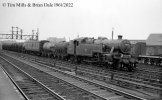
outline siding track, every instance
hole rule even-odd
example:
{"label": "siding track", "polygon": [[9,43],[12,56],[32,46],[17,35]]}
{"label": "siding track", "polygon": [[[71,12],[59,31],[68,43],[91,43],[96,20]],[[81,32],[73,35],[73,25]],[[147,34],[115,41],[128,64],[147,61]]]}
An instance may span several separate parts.
{"label": "siding track", "polygon": [[133,95],[129,93],[124,92],[119,90],[104,86],[101,85],[87,80],[64,72],[59,70],[53,69],[50,68],[44,65],[40,66],[41,65],[32,64],[28,62],[27,61],[14,59],[4,55],[2,56],[4,57],[17,66],[19,66],[19,68],[23,70],[30,75],[38,80],[46,86],[57,93],[58,94],[65,98],[67,100],[132,100],[145,100],[149,98],[145,97],[141,97]]}

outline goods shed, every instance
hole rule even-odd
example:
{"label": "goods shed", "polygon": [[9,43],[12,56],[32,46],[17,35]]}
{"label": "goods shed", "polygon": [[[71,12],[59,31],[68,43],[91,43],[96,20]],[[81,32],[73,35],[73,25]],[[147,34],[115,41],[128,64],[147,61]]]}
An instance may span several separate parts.
{"label": "goods shed", "polygon": [[156,55],[157,56],[162,55],[162,33],[157,33],[159,34],[150,34],[146,41],[147,48],[146,51],[146,55]]}

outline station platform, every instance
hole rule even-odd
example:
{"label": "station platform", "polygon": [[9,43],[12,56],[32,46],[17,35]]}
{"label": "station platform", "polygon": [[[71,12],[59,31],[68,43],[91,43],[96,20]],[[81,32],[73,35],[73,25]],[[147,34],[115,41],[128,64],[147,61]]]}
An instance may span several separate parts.
{"label": "station platform", "polygon": [[22,95],[21,95],[17,89],[6,74],[5,73],[2,68],[2,66],[0,63],[0,100],[25,100]]}

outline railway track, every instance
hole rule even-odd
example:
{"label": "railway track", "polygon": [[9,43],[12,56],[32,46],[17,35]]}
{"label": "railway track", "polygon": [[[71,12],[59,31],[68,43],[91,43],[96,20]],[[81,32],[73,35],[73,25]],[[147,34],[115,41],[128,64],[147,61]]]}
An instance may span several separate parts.
{"label": "railway track", "polygon": [[[148,98],[146,96],[146,95],[142,98],[128,93],[117,90],[114,89],[109,87],[109,88],[85,79],[79,77],[73,76],[75,75],[68,74],[62,71],[55,70],[48,67],[32,64],[28,65],[26,65],[30,63],[22,60],[21,61],[21,62],[9,57],[5,56],[5,58],[9,59],[11,62],[17,65],[19,65],[20,68],[24,70],[28,73],[30,73],[33,77],[37,77],[39,81],[40,81],[45,84],[46,84],[46,86],[58,92],[59,90],[59,94],[63,95],[67,94],[69,95],[63,96],[67,98],[73,97],[74,98],[70,100],[108,100],[127,100],[131,99],[136,100],[142,100],[146,99],[150,98],[152,98],[148,96]],[[54,86],[54,83],[57,83],[57,85],[55,84]],[[70,94],[70,93],[74,93],[75,94]],[[73,95],[77,95],[77,97],[75,96]]]}
{"label": "railway track", "polygon": [[[160,84],[160,79],[162,75],[161,75],[162,73],[161,72],[157,73],[159,72],[154,72],[142,71],[136,70],[138,71],[134,72],[129,73],[131,72],[116,71],[111,69],[107,70],[107,68],[96,67],[88,65],[82,65],[70,64],[69,62],[65,62],[57,61],[57,64],[59,66],[64,66],[67,68],[63,68],[69,70],[74,70],[76,66],[78,66],[78,70],[89,72],[95,73],[105,76],[110,76],[112,72],[113,74],[114,72],[115,77],[122,79],[124,79],[137,82],[147,84],[149,85],[162,87],[161,82]],[[33,59],[30,55],[30,59],[32,58],[33,60],[43,63],[50,65],[53,65],[53,62],[56,62],[56,61],[50,59],[44,58],[40,59],[40,58],[33,57]],[[26,59],[25,57],[22,58]],[[72,69],[69,69],[70,68]]]}
{"label": "railway track", "polygon": [[147,72],[151,72],[155,74],[160,72],[161,70],[162,72],[162,67],[157,66],[153,65],[148,65],[140,63],[139,62],[140,68],[138,68],[138,70]]}
{"label": "railway track", "polygon": [[[74,69],[76,65],[77,66],[79,66],[77,67],[81,70],[85,70],[86,72],[86,70],[94,72],[99,73],[102,75],[108,76],[109,75],[113,72],[114,74],[120,78],[123,78],[120,76],[124,76],[124,78],[131,78],[138,79],[135,81],[138,81],[139,78],[139,82],[143,82],[147,84],[147,83],[151,85],[151,84],[154,85],[158,84],[159,83],[159,79],[160,79],[162,75],[161,70],[162,72],[162,69],[156,70],[157,71],[153,71],[153,69],[148,70],[144,70],[143,66],[142,68],[137,68],[139,69],[134,72],[128,72],[118,71],[110,69],[107,70],[107,68],[103,68],[90,65],[83,65],[85,64],[79,65],[73,64],[69,64],[69,62],[65,62],[53,60],[46,58],[41,58],[40,60],[40,57],[38,58],[32,56],[26,55],[30,57],[30,59],[33,58],[33,60],[40,61],[41,59],[41,62],[47,62],[47,63],[52,65],[54,63],[52,62],[57,62],[57,63],[59,66],[64,65],[62,66],[66,65],[68,69],[69,68],[70,68]],[[155,70],[155,67],[154,69]],[[142,80],[144,81],[141,81]]]}
{"label": "railway track", "polygon": [[7,75],[11,80],[12,82],[17,88],[24,98],[26,100],[66,100],[60,96],[56,93],[54,92],[50,89],[41,83],[36,79],[31,76],[22,70],[20,69],[16,66],[12,66],[8,64],[7,64],[3,61],[0,62],[1,63],[3,63],[3,68],[2,68]]}
{"label": "railway track", "polygon": [[[132,79],[135,77],[132,77],[128,78],[129,75],[125,74],[121,75],[120,73],[115,73],[115,75],[116,75],[114,80],[112,81],[110,81],[110,77],[111,73],[109,70],[106,74],[105,70],[98,71],[97,69],[92,69],[92,68],[88,66],[90,65],[84,67],[80,65],[77,65],[81,67],[78,67],[78,74],[88,77],[95,79],[96,79],[109,83],[113,84],[126,88],[130,89],[134,89],[135,90],[143,93],[148,92],[150,92],[156,94],[161,94],[161,84],[157,84],[150,82],[152,86],[146,85],[147,83],[146,84],[143,80],[137,79]],[[53,62],[52,61],[54,60],[50,61],[51,59],[46,58],[48,60],[45,60],[45,58],[41,58],[43,59],[41,60],[40,61],[40,57],[33,56],[25,55],[29,57],[26,58],[25,56],[25,59],[32,60],[35,62],[36,61],[42,63],[44,63],[48,65],[52,66]],[[55,67],[59,67],[58,68],[63,70],[70,71],[74,69],[76,65],[72,66],[73,64],[72,65],[67,63],[68,62],[62,62],[58,61]],[[24,55],[23,57],[20,58],[24,59]],[[138,83],[143,83],[141,84]],[[158,86],[156,87],[153,86]],[[59,62],[61,63],[58,63]],[[114,71],[113,72],[114,74]],[[130,81],[127,81],[128,80]]]}

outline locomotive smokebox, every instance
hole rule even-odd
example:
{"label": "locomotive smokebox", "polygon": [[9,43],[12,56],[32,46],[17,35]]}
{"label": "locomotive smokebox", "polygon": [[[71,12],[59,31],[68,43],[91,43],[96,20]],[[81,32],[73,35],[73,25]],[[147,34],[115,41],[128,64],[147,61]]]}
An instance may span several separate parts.
{"label": "locomotive smokebox", "polygon": [[122,35],[118,35],[118,40],[122,40],[123,35],[122,37]]}

